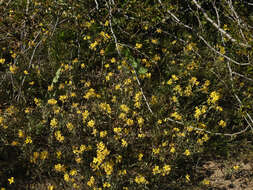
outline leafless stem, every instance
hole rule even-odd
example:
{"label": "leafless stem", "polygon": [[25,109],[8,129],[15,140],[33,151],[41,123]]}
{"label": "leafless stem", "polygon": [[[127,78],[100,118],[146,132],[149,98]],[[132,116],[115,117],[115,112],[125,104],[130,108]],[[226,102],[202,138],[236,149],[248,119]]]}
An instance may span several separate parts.
{"label": "leafless stem", "polygon": [[209,17],[205,11],[196,0],[192,0],[195,5],[201,10],[204,15],[205,18],[216,28],[225,36],[230,40],[233,42],[235,42],[244,47],[250,47],[250,45],[240,42],[239,42],[236,40],[229,34],[224,30],[218,26],[218,24]]}
{"label": "leafless stem", "polygon": [[225,55],[220,53],[220,52],[214,49],[201,35],[198,35],[199,38],[213,51],[217,54],[223,57],[229,61],[234,63],[238,65],[244,66],[245,65],[250,65],[250,63],[240,63]]}
{"label": "leafless stem", "polygon": [[[195,130],[200,131],[214,135],[223,136],[228,136],[232,137],[243,133],[247,131],[250,126],[249,124],[246,128],[238,132],[230,134],[228,133],[214,133],[210,131],[203,129],[191,126],[187,126],[187,127]],[[185,124],[183,122],[174,120],[170,118],[166,118],[165,121],[171,121],[184,126]]]}

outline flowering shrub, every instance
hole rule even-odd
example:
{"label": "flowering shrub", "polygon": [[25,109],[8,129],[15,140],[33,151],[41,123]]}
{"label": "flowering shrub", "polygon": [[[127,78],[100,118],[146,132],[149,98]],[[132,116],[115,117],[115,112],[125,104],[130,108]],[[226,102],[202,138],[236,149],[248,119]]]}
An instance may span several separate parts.
{"label": "flowering shrub", "polygon": [[[225,136],[234,137],[247,127],[243,132],[247,133],[247,129],[253,125],[252,116],[252,66],[250,62],[252,55],[252,38],[247,27],[242,28],[224,16],[221,21],[227,25],[207,23],[209,16],[196,0],[191,3],[177,2],[125,1],[121,2],[109,0],[104,2],[90,1],[82,3],[75,1],[52,1],[2,2],[0,6],[4,11],[1,15],[1,27],[3,31],[0,54],[1,95],[0,100],[0,149],[5,150],[8,145],[18,152],[15,163],[25,166],[20,170],[30,172],[31,181],[42,177],[60,179],[58,185],[49,184],[47,189],[165,189],[191,183],[191,167],[195,157],[203,155],[212,141],[212,136]],[[0,171],[1,182],[7,186],[21,186],[15,176],[17,172],[12,164]],[[188,16],[179,16],[180,12],[188,6],[195,7]],[[220,3],[221,9],[231,11],[226,4]],[[242,37],[244,42],[238,43]],[[234,6],[241,7],[236,2]],[[193,14],[199,12],[204,15]]]}

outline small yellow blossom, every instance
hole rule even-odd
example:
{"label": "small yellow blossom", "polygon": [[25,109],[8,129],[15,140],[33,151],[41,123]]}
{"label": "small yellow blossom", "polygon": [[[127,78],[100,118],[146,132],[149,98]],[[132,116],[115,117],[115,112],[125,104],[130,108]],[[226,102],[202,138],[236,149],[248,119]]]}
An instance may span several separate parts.
{"label": "small yellow blossom", "polygon": [[158,44],[158,40],[157,39],[153,39],[150,41],[154,44]]}
{"label": "small yellow blossom", "polygon": [[5,59],[3,58],[0,59],[0,64],[3,64],[5,61]]}
{"label": "small yellow blossom", "polygon": [[122,141],[122,145],[123,147],[127,147],[128,145],[127,141],[123,139],[120,141]]}
{"label": "small yellow blossom", "polygon": [[163,167],[163,176],[166,175],[168,175],[169,174],[171,170],[171,166],[167,164],[166,163]]}
{"label": "small yellow blossom", "polygon": [[189,182],[190,180],[190,176],[188,174],[184,177],[187,179],[185,180]]}
{"label": "small yellow blossom", "polygon": [[142,44],[136,43],[135,48],[138,49],[142,48]]}
{"label": "small yellow blossom", "polygon": [[238,170],[240,168],[238,167],[240,166],[237,165],[233,166],[234,171],[235,170]]}
{"label": "small yellow blossom", "polygon": [[135,182],[138,184],[144,184],[148,183],[144,176],[140,175],[139,175],[135,177]]}
{"label": "small yellow blossom", "polygon": [[55,105],[57,102],[57,100],[53,99],[49,99],[48,102],[48,104],[53,105]]}
{"label": "small yellow blossom", "polygon": [[93,176],[92,175],[90,179],[87,183],[87,184],[90,188],[91,187],[94,185],[95,180]]}
{"label": "small yellow blossom", "polygon": [[70,175],[73,176],[77,175],[77,170],[76,169],[72,169],[70,172]]}
{"label": "small yellow blossom", "polygon": [[131,119],[127,119],[126,123],[127,123],[128,126],[132,126],[134,123],[135,122]]}
{"label": "small yellow blossom", "polygon": [[64,165],[60,164],[58,164],[54,166],[54,169],[58,172],[64,171],[65,169],[64,170]]}
{"label": "small yellow blossom", "polygon": [[52,185],[48,185],[48,190],[54,190],[54,186]]}
{"label": "small yellow blossom", "polygon": [[58,123],[57,119],[53,118],[50,122],[50,126],[55,127],[56,127]]}
{"label": "small yellow blossom", "polygon": [[14,183],[14,177],[12,177],[8,179],[9,183],[10,184]]}
{"label": "small yellow blossom", "polygon": [[154,154],[159,154],[160,150],[160,148],[153,148],[152,151]]}
{"label": "small yellow blossom", "polygon": [[25,141],[26,144],[31,144],[32,142],[32,140],[30,136],[28,136]]}
{"label": "small yellow blossom", "polygon": [[67,183],[70,179],[69,176],[66,172],[64,175],[64,179]]}
{"label": "small yellow blossom", "polygon": [[220,120],[218,124],[220,125],[218,126],[225,127],[226,127],[226,122],[222,120]]}
{"label": "small yellow blossom", "polygon": [[159,174],[161,171],[160,172],[159,166],[156,165],[153,169],[152,174],[153,172],[153,175]]}
{"label": "small yellow blossom", "polygon": [[113,57],[111,60],[111,63],[115,63],[116,61],[117,60]]}
{"label": "small yellow blossom", "polygon": [[95,123],[95,121],[94,120],[90,120],[87,125],[89,126],[87,127],[94,127]]}
{"label": "small yellow blossom", "polygon": [[170,151],[171,153],[175,153],[175,147],[171,147]]}
{"label": "small yellow blossom", "polygon": [[184,155],[189,156],[191,154],[189,150],[187,148],[184,153]]}
{"label": "small yellow blossom", "polygon": [[209,185],[210,183],[210,181],[206,179],[205,179],[201,182],[205,185]]}

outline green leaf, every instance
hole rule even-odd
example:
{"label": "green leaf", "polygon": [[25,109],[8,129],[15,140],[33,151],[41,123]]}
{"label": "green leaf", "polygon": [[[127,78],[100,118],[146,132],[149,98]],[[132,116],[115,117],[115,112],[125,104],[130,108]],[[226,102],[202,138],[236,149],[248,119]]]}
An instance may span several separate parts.
{"label": "green leaf", "polygon": [[134,67],[136,69],[138,66],[138,64],[134,58],[132,58],[130,59],[132,67]]}
{"label": "green leaf", "polygon": [[144,68],[145,67],[140,67],[139,72],[138,70],[139,74],[143,74],[147,73],[148,69]]}
{"label": "green leaf", "polygon": [[57,83],[60,76],[61,70],[61,68],[59,68],[56,73],[55,77],[53,79],[52,83]]}

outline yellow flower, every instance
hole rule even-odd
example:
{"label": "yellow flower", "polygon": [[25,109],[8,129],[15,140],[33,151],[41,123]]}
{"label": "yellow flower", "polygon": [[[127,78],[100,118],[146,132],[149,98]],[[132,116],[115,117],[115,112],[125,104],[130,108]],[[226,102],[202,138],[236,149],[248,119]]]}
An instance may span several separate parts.
{"label": "yellow flower", "polygon": [[31,144],[32,142],[32,140],[30,136],[28,136],[25,141],[26,144]]}
{"label": "yellow flower", "polygon": [[208,99],[208,104],[212,103],[215,104],[220,98],[220,94],[215,91],[213,91],[212,93],[211,91],[210,97]]}
{"label": "yellow flower", "polygon": [[135,48],[138,49],[142,48],[142,44],[136,43]]}
{"label": "yellow flower", "polygon": [[58,123],[57,119],[53,118],[50,122],[50,126],[55,127],[56,127],[56,126]]}
{"label": "yellow flower", "polygon": [[109,162],[105,162],[102,166],[105,171],[106,175],[111,175],[113,171],[113,164]]}
{"label": "yellow flower", "polygon": [[48,190],[54,190],[54,186],[52,185],[48,185]]}
{"label": "yellow flower", "polygon": [[8,179],[9,183],[10,184],[14,183],[14,177],[12,177]]}
{"label": "yellow flower", "polygon": [[5,59],[3,58],[2,59],[1,57],[0,62],[2,65],[5,61]]}
{"label": "yellow flower", "polygon": [[115,63],[116,61],[117,60],[113,57],[111,60],[111,63]]}
{"label": "yellow flower", "polygon": [[120,133],[122,129],[123,128],[116,127],[112,130],[116,133]]}
{"label": "yellow flower", "polygon": [[182,118],[183,117],[176,112],[172,113],[171,115],[169,115],[177,120],[181,120]]}
{"label": "yellow flower", "polygon": [[55,132],[55,136],[56,138],[59,142],[63,142],[64,140],[64,136],[62,136],[60,131],[59,130]]}
{"label": "yellow flower", "polygon": [[190,180],[190,176],[188,174],[184,177],[187,179],[185,180],[189,182]]}
{"label": "yellow flower", "polygon": [[135,182],[138,184],[143,184],[148,183],[144,176],[140,175],[139,175],[135,177]]}
{"label": "yellow flower", "polygon": [[96,45],[97,47],[98,43],[96,40],[95,42],[90,44],[89,48],[93,50],[96,50]]}
{"label": "yellow flower", "polygon": [[218,124],[220,125],[218,126],[225,127],[226,126],[226,122],[222,120],[220,120]]}
{"label": "yellow flower", "polygon": [[24,136],[24,134],[22,130],[19,130],[18,133],[19,138],[23,138]]}
{"label": "yellow flower", "polygon": [[173,147],[171,147],[170,152],[173,153],[175,152],[175,148]]}
{"label": "yellow flower", "polygon": [[55,105],[57,102],[57,100],[53,99],[49,99],[48,102],[48,104],[53,105]]}
{"label": "yellow flower", "polygon": [[15,74],[18,68],[17,66],[13,65],[12,64],[9,68],[10,72],[13,74]]}
{"label": "yellow flower", "polygon": [[157,44],[158,42],[158,40],[157,39],[153,39],[150,41],[154,44]]}
{"label": "yellow flower", "polygon": [[92,175],[90,179],[87,183],[87,185],[90,187],[94,185],[95,180],[93,176]]}
{"label": "yellow flower", "polygon": [[184,153],[184,155],[189,156],[191,154],[189,150],[187,148]]}
{"label": "yellow flower", "polygon": [[238,170],[240,168],[238,167],[240,166],[237,165],[233,166],[234,171],[235,170]]}
{"label": "yellow flower", "polygon": [[130,109],[128,108],[129,107],[124,104],[123,103],[120,107],[120,109],[126,113],[128,113]]}
{"label": "yellow flower", "polygon": [[160,172],[159,166],[156,165],[153,169],[152,174],[153,172],[153,175],[159,174],[161,171]]}
{"label": "yellow flower", "polygon": [[160,148],[153,148],[152,151],[154,154],[159,154],[160,150]]}
{"label": "yellow flower", "polygon": [[127,140],[126,142],[123,138],[121,141],[122,141],[122,145],[123,147],[127,147],[128,145]]}
{"label": "yellow flower", "polygon": [[127,119],[127,122],[126,122],[128,126],[132,126],[134,123],[135,122],[131,119]]}
{"label": "yellow flower", "polygon": [[101,139],[102,138],[106,136],[107,135],[107,131],[105,130],[106,131],[101,131],[100,134]]}
{"label": "yellow flower", "polygon": [[48,158],[48,151],[42,151],[40,157],[41,160],[46,160],[44,159]]}
{"label": "yellow flower", "polygon": [[58,164],[54,166],[55,170],[58,172],[64,171],[64,165]]}
{"label": "yellow flower", "polygon": [[197,107],[195,107],[195,112],[194,117],[198,120],[201,114],[202,114],[201,110]]}
{"label": "yellow flower", "polygon": [[104,189],[105,188],[110,188],[111,187],[110,183],[106,182],[103,184]]}
{"label": "yellow flower", "polygon": [[69,176],[66,172],[64,175],[64,179],[67,183],[70,179]]}
{"label": "yellow flower", "polygon": [[72,123],[68,122],[66,125],[66,126],[70,132],[71,131],[72,131],[74,127]]}
{"label": "yellow flower", "polygon": [[175,75],[173,75],[171,76],[174,81],[175,81],[179,80],[177,76]]}
{"label": "yellow flower", "polygon": [[144,119],[142,117],[138,117],[137,120],[139,126],[142,126],[144,123]]}
{"label": "yellow flower", "polygon": [[94,127],[95,123],[95,121],[94,120],[90,120],[88,123],[88,127]]}
{"label": "yellow flower", "polygon": [[100,51],[100,55],[102,55],[102,57],[105,53],[105,52],[102,48]]}
{"label": "yellow flower", "polygon": [[159,27],[156,31],[158,33],[162,33],[162,31]]}
{"label": "yellow flower", "polygon": [[205,185],[209,185],[210,183],[210,181],[206,179],[205,179],[201,182]]}
{"label": "yellow flower", "polygon": [[166,163],[163,167],[163,176],[166,175],[168,175],[169,174],[171,170],[171,166],[167,164]]}
{"label": "yellow flower", "polygon": [[141,152],[138,156],[138,160],[141,161],[143,157],[143,154]]}

